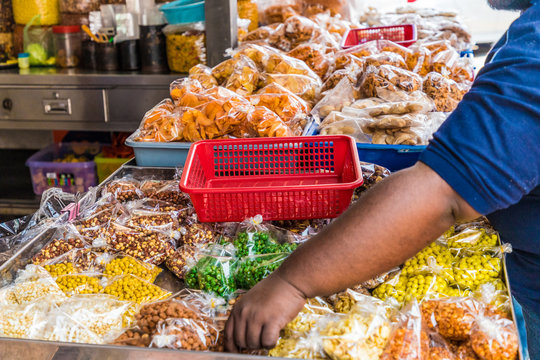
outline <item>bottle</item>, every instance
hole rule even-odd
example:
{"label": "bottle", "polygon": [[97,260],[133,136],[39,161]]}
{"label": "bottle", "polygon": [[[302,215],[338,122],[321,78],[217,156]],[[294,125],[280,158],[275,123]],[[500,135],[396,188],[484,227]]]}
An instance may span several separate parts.
{"label": "bottle", "polygon": [[30,65],[29,58],[29,53],[19,53],[18,56],[18,65],[20,69],[29,69]]}

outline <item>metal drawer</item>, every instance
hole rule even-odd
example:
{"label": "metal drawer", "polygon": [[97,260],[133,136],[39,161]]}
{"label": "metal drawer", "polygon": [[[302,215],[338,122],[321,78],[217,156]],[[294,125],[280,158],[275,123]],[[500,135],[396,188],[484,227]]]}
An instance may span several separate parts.
{"label": "metal drawer", "polygon": [[69,87],[53,88],[48,88],[2,87],[0,90],[0,120],[43,121],[82,121],[103,122],[107,122],[107,116],[104,110],[107,96],[105,89],[78,89]]}

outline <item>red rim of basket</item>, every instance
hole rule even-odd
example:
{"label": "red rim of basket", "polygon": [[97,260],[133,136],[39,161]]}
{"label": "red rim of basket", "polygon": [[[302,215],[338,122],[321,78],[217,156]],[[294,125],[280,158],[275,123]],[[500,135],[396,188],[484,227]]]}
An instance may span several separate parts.
{"label": "red rim of basket", "polygon": [[[287,191],[304,189],[306,190],[327,189],[330,185],[333,190],[349,190],[357,188],[363,184],[363,178],[358,153],[356,147],[356,141],[352,137],[345,135],[334,135],[322,136],[317,136],[285,137],[275,138],[280,142],[284,142],[292,140],[313,141],[331,141],[324,138],[338,139],[340,138],[347,139],[351,148],[355,173],[357,180],[347,183],[334,184],[300,185],[278,187],[278,191]],[[190,194],[199,194],[208,192],[209,188],[190,188],[186,187],[187,176],[190,172],[192,164],[192,160],[197,147],[201,146],[207,143],[216,143],[225,144],[228,142],[234,142],[238,143],[238,139],[224,139],[222,140],[204,140],[196,142],[191,146],[187,157],[181,179],[179,185],[181,191]],[[213,189],[215,193],[241,193],[257,191],[260,192],[275,192],[277,188],[259,187],[250,187],[249,189],[233,188],[225,188]],[[254,143],[258,141],[268,141],[268,138],[253,138],[248,141]]]}
{"label": "red rim of basket", "polygon": [[[400,25],[393,25],[376,27],[372,27],[373,29],[382,28],[401,26],[412,26],[413,30],[413,39],[410,40],[400,41],[399,42],[391,41],[399,45],[402,43],[407,43],[412,42],[407,47],[411,45],[417,41],[418,37],[417,28],[415,24],[402,24]],[[350,29],[345,32],[340,43],[340,47],[345,50],[353,47],[367,43],[359,43],[355,45],[347,46],[345,44],[350,32],[358,30],[370,29],[369,28],[360,28]],[[376,39],[378,40],[371,40],[367,42],[373,41],[382,41],[380,40],[388,41],[392,40]]]}

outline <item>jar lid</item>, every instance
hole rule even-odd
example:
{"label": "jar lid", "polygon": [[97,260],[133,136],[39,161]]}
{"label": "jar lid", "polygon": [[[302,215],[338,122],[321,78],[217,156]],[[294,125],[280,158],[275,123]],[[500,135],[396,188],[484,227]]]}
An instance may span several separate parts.
{"label": "jar lid", "polygon": [[18,56],[18,58],[25,58],[29,57],[29,53],[19,53]]}
{"label": "jar lid", "polygon": [[60,25],[58,26],[53,26],[52,29],[53,33],[59,34],[74,33],[80,32],[80,26],[78,25],[72,25],[66,26]]}

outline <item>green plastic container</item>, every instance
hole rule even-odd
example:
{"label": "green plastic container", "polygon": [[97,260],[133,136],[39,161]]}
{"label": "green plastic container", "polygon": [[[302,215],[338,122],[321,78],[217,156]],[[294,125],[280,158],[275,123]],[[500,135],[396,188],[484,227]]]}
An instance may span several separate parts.
{"label": "green plastic container", "polygon": [[93,159],[96,165],[98,180],[99,183],[103,182],[106,179],[114,172],[119,168],[125,163],[131,159],[129,158],[109,158],[103,157],[102,152]]}

